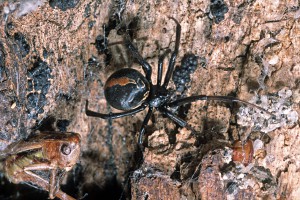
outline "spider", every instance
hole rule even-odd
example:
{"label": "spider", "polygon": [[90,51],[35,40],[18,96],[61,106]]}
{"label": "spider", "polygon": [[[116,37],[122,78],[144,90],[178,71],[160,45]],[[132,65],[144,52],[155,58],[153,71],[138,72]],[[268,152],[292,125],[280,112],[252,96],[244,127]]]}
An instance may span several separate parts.
{"label": "spider", "polygon": [[200,100],[204,100],[208,101],[215,100],[231,102],[238,102],[255,108],[267,113],[272,114],[260,107],[245,101],[229,96],[216,96],[198,95],[187,97],[183,97],[173,100],[175,97],[175,91],[168,89],[168,86],[174,67],[179,48],[181,32],[181,27],[178,21],[172,17],[168,17],[176,23],[176,38],[174,51],[172,52],[167,71],[163,82],[162,83],[163,60],[170,51],[167,51],[160,56],[158,62],[157,82],[155,86],[151,81],[152,68],[148,62],[144,59],[142,57],[129,38],[130,37],[125,37],[125,44],[129,51],[142,67],[145,74],[145,76],[135,69],[129,68],[124,68],[116,71],[106,81],[104,88],[105,97],[108,103],[113,107],[119,110],[123,110],[125,112],[103,114],[92,111],[88,109],[88,100],[86,100],[86,116],[98,117],[104,119],[112,119],[119,118],[135,114],[142,111],[148,107],[148,111],[143,121],[139,132],[138,141],[139,146],[143,143],[143,136],[145,132],[145,129],[155,109],[172,120],[180,126],[185,127],[193,131],[186,121],[175,115],[170,109]]}

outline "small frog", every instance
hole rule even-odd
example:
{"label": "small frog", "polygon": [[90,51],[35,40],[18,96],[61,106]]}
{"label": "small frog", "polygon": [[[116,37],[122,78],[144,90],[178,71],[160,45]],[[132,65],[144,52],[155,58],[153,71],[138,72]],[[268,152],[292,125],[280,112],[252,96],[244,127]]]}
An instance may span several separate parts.
{"label": "small frog", "polygon": [[0,157],[5,158],[3,165],[4,173],[8,180],[15,184],[22,183],[26,183],[35,187],[37,186],[49,192],[49,198],[53,199],[56,197],[62,200],[73,200],[75,199],[60,190],[60,182],[68,170],[71,170],[78,160],[80,155],[80,135],[76,133],[50,132],[43,132],[26,140],[17,142],[9,145],[5,151],[0,153]]}

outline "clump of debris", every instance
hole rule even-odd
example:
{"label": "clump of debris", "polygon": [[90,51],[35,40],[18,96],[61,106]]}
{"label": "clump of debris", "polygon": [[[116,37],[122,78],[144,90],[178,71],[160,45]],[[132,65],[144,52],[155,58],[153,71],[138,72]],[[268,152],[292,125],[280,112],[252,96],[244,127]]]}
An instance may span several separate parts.
{"label": "clump of debris", "polygon": [[20,17],[36,10],[40,7],[43,6],[46,1],[47,0],[22,0],[24,1],[16,2],[11,2],[6,6],[4,6],[3,10],[6,15],[11,14],[9,13],[14,13],[16,17]]}
{"label": "clump of debris", "polygon": [[241,107],[237,114],[238,118],[237,123],[242,127],[252,127],[252,131],[258,131],[268,133],[280,127],[288,126],[289,127],[293,127],[297,123],[298,119],[298,114],[293,108],[292,96],[292,92],[289,88],[285,88],[274,94],[258,96],[253,97],[249,102],[257,105],[263,108],[269,112],[273,114],[273,116],[265,112],[249,107]]}

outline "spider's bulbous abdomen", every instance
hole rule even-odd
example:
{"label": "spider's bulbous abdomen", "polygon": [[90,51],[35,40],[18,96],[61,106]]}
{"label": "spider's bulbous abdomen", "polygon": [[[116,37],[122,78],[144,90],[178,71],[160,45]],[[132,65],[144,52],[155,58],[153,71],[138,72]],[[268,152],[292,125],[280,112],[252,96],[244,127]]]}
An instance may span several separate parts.
{"label": "spider's bulbous abdomen", "polygon": [[108,103],[113,107],[120,110],[129,110],[134,108],[142,104],[146,100],[149,95],[150,85],[146,78],[139,72],[137,70],[129,68],[125,68],[117,71],[112,74],[108,79],[105,84],[104,89],[105,97]]}

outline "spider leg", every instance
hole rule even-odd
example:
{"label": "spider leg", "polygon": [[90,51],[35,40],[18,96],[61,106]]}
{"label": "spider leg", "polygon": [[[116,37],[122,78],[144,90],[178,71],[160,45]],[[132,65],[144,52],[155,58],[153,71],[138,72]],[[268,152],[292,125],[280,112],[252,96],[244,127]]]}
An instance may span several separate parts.
{"label": "spider leg", "polygon": [[167,54],[170,53],[171,50],[169,49],[163,53],[159,58],[158,63],[157,79],[157,86],[160,87],[161,85],[162,78],[163,62]]}
{"label": "spider leg", "polygon": [[88,100],[86,100],[86,104],[85,109],[87,117],[88,116],[96,117],[104,119],[111,119],[120,118],[126,116],[132,115],[137,113],[143,110],[147,107],[147,104],[143,104],[140,106],[131,110],[123,112],[117,113],[113,113],[105,114],[92,111],[88,109]]}
{"label": "spider leg", "polygon": [[275,115],[264,109],[254,104],[250,103],[246,101],[241,100],[234,97],[228,96],[210,96],[202,95],[198,95],[196,96],[192,96],[179,99],[169,103],[168,106],[170,107],[174,107],[179,106],[190,103],[200,100],[213,101],[213,100],[229,102],[235,102],[239,103],[255,108],[268,114],[273,117],[275,117]]}
{"label": "spider leg", "polygon": [[143,141],[143,137],[145,132],[145,128],[147,125],[149,121],[151,116],[152,116],[153,111],[153,107],[149,107],[149,109],[147,113],[146,117],[145,117],[140,130],[138,140],[138,144],[141,145],[142,145]]}
{"label": "spider leg", "polygon": [[137,59],[140,64],[141,64],[144,71],[146,75],[146,79],[148,80],[150,84],[152,83],[151,78],[152,72],[152,68],[148,62],[144,59],[143,58],[138,51],[134,46],[131,41],[128,35],[127,37],[126,35],[125,40],[125,45],[128,49],[134,58]]}
{"label": "spider leg", "polygon": [[176,123],[181,127],[185,127],[190,130],[194,135],[196,132],[186,121],[177,116],[167,109],[163,107],[158,110],[161,112]]}
{"label": "spider leg", "polygon": [[175,21],[176,25],[176,35],[175,48],[173,52],[172,53],[171,57],[167,71],[163,85],[164,88],[167,88],[169,82],[173,71],[174,69],[175,63],[179,48],[180,42],[181,31],[181,27],[178,21],[172,17],[168,17],[171,19]]}

